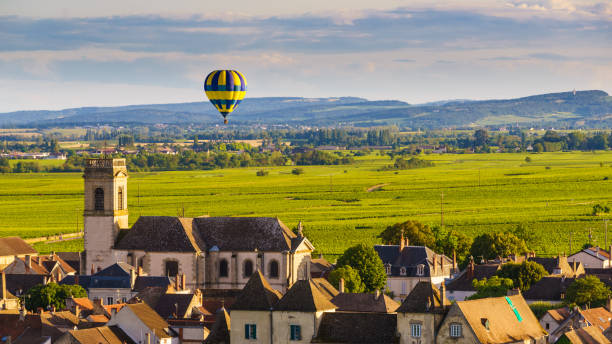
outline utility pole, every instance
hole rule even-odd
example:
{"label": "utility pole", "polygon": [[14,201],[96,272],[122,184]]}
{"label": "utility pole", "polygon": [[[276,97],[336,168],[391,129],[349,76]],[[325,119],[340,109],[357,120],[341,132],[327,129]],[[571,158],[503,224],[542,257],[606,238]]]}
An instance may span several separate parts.
{"label": "utility pole", "polygon": [[443,190],[441,193],[440,210],[441,223],[441,227],[444,227],[443,207],[443,203],[444,195]]}
{"label": "utility pole", "polygon": [[569,249],[570,255],[573,254],[572,247],[572,235],[573,231],[570,231],[569,245]]}

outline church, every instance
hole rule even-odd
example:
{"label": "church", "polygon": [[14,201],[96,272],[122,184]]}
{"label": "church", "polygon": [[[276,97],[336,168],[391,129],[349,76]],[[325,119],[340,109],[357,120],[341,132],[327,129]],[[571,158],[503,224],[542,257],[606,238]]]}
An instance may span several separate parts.
{"label": "church", "polygon": [[268,280],[271,286],[278,291],[285,292],[297,281],[307,279],[310,275],[310,260],[314,247],[302,233],[300,224],[297,235],[277,218],[257,217],[202,217],[190,218],[166,216],[141,216],[129,229],[128,222],[127,182],[128,174],[125,159],[102,158],[87,160],[84,175],[84,251],[81,255],[81,274],[98,271],[117,262],[124,262],[142,270],[150,276],[170,276],[185,275],[187,288],[242,289],[255,271],[259,270]]}

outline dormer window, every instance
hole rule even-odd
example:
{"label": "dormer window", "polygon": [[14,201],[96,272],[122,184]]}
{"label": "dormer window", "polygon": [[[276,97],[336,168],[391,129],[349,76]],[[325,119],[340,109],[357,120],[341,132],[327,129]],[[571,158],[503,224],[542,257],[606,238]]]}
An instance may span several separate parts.
{"label": "dormer window", "polygon": [[419,264],[417,267],[417,276],[423,276],[424,274],[424,266],[423,264]]}
{"label": "dormer window", "polygon": [[406,276],[406,269],[405,267],[401,267],[400,270],[400,275],[402,276]]}
{"label": "dormer window", "polygon": [[386,273],[387,275],[391,275],[391,265],[387,263],[386,265],[385,263],[385,267]]}

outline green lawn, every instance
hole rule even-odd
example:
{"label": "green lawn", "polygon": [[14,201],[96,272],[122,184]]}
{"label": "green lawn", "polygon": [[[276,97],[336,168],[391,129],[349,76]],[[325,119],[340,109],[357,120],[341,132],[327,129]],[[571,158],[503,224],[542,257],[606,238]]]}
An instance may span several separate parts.
{"label": "green lawn", "polygon": [[[373,155],[359,158],[353,166],[305,166],[303,175],[291,175],[292,166],[267,168],[269,175],[261,178],[254,173],[261,168],[247,168],[186,172],[130,173],[129,198],[130,224],[141,215],[176,215],[195,216],[206,214],[213,216],[276,216],[292,228],[302,219],[305,232],[320,252],[330,255],[341,253],[345,248],[358,242],[377,243],[376,235],[388,225],[411,219],[434,225],[440,224],[440,200],[443,192],[444,225],[472,236],[483,232],[509,229],[521,222],[529,224],[537,230],[538,242],[534,248],[538,255],[550,255],[569,250],[569,233],[573,232],[573,250],[588,241],[588,228],[592,228],[594,238],[600,246],[604,245],[603,218],[589,215],[595,203],[609,204],[612,197],[612,152],[571,152],[573,153],[431,155],[422,157],[435,162],[435,167],[398,171],[377,171],[381,166],[392,163],[389,158]],[[80,173],[41,174],[8,174],[0,176],[0,235],[41,236],[49,234],[73,232],[82,227],[83,183]],[[372,192],[366,192],[368,188],[378,184],[388,184]],[[533,162],[525,163],[525,156],[530,156]]]}

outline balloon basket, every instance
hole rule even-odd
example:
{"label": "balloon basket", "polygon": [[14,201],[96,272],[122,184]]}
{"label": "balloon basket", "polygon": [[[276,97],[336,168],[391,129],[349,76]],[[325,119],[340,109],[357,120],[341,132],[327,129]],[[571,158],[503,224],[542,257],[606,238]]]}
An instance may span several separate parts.
{"label": "balloon basket", "polygon": [[226,119],[224,119],[224,124],[228,124],[228,120]]}

